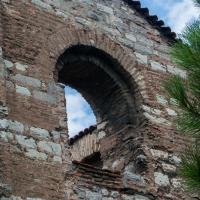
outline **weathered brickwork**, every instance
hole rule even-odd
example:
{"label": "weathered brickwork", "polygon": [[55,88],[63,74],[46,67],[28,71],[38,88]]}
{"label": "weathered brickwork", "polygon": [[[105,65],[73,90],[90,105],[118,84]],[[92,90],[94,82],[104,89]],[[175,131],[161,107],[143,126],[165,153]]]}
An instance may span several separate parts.
{"label": "weathered brickwork", "polygon": [[[129,200],[168,200],[193,199],[181,188],[180,180],[177,176],[177,167],[180,163],[180,153],[190,140],[178,134],[173,124],[173,120],[177,113],[174,100],[167,97],[161,86],[161,82],[172,74],[178,74],[183,77],[187,77],[186,73],[174,66],[169,57],[170,38],[163,35],[156,25],[151,24],[135,9],[122,0],[68,0],[1,0],[0,5],[0,200],[74,200],[78,199],[99,200],[112,200],[116,199]],[[97,118],[97,128],[90,133],[74,139],[71,145],[68,135],[64,88],[65,84],[73,87],[80,91],[85,98],[91,105]],[[98,152],[101,157],[102,167],[87,163],[84,159]]]}

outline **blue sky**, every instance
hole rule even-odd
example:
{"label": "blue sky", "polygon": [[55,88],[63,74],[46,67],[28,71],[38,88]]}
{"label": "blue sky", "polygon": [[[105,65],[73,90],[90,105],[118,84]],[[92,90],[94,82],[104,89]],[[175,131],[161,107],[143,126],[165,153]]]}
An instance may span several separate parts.
{"label": "blue sky", "polygon": [[194,19],[198,17],[199,9],[195,8],[192,0],[141,0],[141,3],[143,7],[145,7],[149,8],[150,12],[150,14],[154,15],[155,14],[161,19],[169,26],[177,33],[180,33],[184,28],[186,24],[190,22]]}
{"label": "blue sky", "polygon": [[80,93],[79,93],[75,90],[69,87],[65,87],[66,101],[67,108],[68,124],[69,135],[72,136],[76,135],[77,133],[85,128],[87,128],[91,125],[97,124],[96,123],[96,119],[90,106],[81,95]]}
{"label": "blue sky", "polygon": [[[187,23],[191,22],[193,20],[198,17],[199,10],[194,7],[192,0],[141,0],[142,7],[148,7],[151,15],[156,15],[165,22],[165,24],[171,27],[174,32],[179,33],[183,30]],[[77,91],[70,88],[67,86],[65,90],[66,94],[67,107],[68,123],[69,133],[70,137],[74,136],[80,131],[96,123],[95,117],[89,105]]]}

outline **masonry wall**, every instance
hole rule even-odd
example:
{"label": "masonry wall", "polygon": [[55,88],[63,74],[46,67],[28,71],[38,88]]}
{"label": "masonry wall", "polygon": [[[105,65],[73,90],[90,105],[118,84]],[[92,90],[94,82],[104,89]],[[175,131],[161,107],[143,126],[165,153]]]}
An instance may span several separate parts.
{"label": "masonry wall", "polygon": [[[122,1],[74,0],[67,1],[41,0],[1,0],[0,5],[1,12],[0,23],[0,135],[0,196],[1,200],[9,199],[28,200],[85,199],[133,199],[137,200],[162,199],[193,199],[184,192],[180,185],[180,180],[177,176],[176,168],[180,161],[179,155],[188,141],[177,133],[172,123],[176,113],[174,100],[167,97],[161,87],[161,83],[164,79],[173,74],[179,74],[185,78],[185,72],[173,66],[168,55],[169,40],[139,14]],[[84,165],[78,162],[72,163],[71,148],[68,144],[67,123],[67,117],[65,111],[65,102],[63,85],[58,83],[54,76],[57,59],[67,48],[78,44],[89,45],[106,52],[118,61],[137,83],[138,105],[138,109],[142,114],[142,119],[136,129],[118,134],[114,134],[104,139],[102,146],[103,150],[114,152],[122,144],[124,152],[118,157],[114,155],[108,164],[109,170],[98,169],[91,166]],[[145,159],[146,167],[144,171],[135,173],[136,159],[140,168],[143,162],[138,162]],[[135,159],[122,162],[133,155]],[[117,139],[117,143],[113,142],[111,146],[109,142]],[[122,172],[115,172],[119,167]]]}

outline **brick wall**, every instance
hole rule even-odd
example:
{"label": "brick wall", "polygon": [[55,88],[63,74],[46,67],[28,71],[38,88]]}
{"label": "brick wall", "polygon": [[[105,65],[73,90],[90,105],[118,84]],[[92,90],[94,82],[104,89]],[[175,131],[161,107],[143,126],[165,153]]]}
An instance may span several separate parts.
{"label": "brick wall", "polygon": [[[130,7],[122,1],[74,0],[67,1],[43,0],[1,0],[0,5],[0,44],[2,51],[0,51],[0,150],[0,196],[1,200],[10,199],[28,200],[83,199],[141,199],[145,200],[154,199],[190,199],[180,186],[180,181],[177,175],[176,168],[180,161],[179,155],[189,140],[177,134],[172,121],[176,115],[174,100],[167,97],[161,87],[161,81],[173,74],[179,74],[185,78],[185,72],[172,65],[168,54],[169,46],[169,40],[154,27],[147,22],[137,11]],[[112,70],[116,68],[126,85],[126,92],[120,87],[118,97],[125,93],[125,99],[135,112],[132,126],[127,129],[124,123],[119,129],[105,130],[106,135],[101,142],[101,151],[104,164],[109,169],[100,169],[78,162],[72,163],[71,154],[71,148],[68,144],[67,123],[67,117],[65,111],[65,101],[63,85],[59,83],[58,60],[70,47],[82,44],[100,50],[117,62],[119,65],[114,65],[109,77],[113,75]],[[120,106],[115,106],[117,115],[120,116]],[[121,169],[117,173],[115,169]],[[119,83],[114,79],[114,83]]]}

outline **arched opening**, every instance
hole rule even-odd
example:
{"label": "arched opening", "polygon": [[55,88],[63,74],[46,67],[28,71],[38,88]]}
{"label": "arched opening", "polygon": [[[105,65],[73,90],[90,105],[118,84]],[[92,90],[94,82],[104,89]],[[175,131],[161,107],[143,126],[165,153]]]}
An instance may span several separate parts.
{"label": "arched opening", "polygon": [[71,139],[73,137],[81,131],[85,130],[84,129],[96,124],[96,118],[89,104],[88,103],[82,96],[78,91],[68,86],[66,86],[65,89],[66,109],[67,115],[68,121],[67,119],[68,129],[68,134]]}
{"label": "arched opening", "polygon": [[101,168],[103,167],[103,161],[102,161],[100,152],[96,152],[87,157],[82,160],[83,163],[88,164]]}
{"label": "arched opening", "polygon": [[137,114],[139,110],[135,103],[135,96],[136,86],[132,78],[115,59],[103,51],[90,46],[77,45],[69,48],[60,56],[57,62],[57,73],[58,81],[75,89],[82,94],[86,101],[90,104],[95,115],[97,120],[97,125],[102,123],[106,123],[106,134],[110,135],[122,129],[126,126],[131,124],[135,126],[138,124],[138,119]]}

